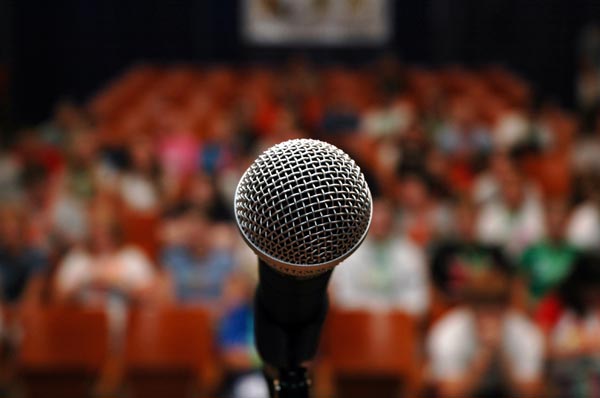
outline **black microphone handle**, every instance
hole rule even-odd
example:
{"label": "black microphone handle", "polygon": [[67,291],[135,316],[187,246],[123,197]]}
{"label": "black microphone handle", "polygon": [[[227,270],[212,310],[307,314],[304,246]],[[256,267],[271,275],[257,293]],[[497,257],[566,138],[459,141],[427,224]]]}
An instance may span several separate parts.
{"label": "black microphone handle", "polygon": [[314,358],[317,350],[321,332],[328,308],[327,287],[332,272],[331,270],[310,278],[302,279],[280,273],[259,259],[259,283],[256,290],[254,311],[255,315],[255,339],[258,352],[264,362],[272,367],[279,369],[291,370],[299,368],[305,362]]}

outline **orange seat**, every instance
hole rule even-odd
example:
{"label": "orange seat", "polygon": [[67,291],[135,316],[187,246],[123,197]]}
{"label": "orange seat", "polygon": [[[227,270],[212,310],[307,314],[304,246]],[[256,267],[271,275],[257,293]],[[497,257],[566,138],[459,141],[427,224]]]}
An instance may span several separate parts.
{"label": "orange seat", "polygon": [[363,311],[354,311],[332,310],[327,318],[322,344],[323,360],[326,365],[336,397],[376,396],[381,398],[398,396],[403,392],[409,392],[413,390],[420,363],[417,347],[417,323],[409,315],[399,312],[376,313]]}
{"label": "orange seat", "polygon": [[125,350],[125,364],[127,388],[132,397],[185,397],[197,391],[209,389],[210,373],[215,362],[213,343],[212,325],[208,311],[199,307],[172,307],[167,308],[140,309],[130,314]]}
{"label": "orange seat", "polygon": [[18,358],[18,372],[24,383],[27,397],[33,398],[40,397],[79,397],[89,395],[107,357],[108,351],[108,327],[105,313],[101,310],[70,307],[48,307],[29,312],[22,321],[23,337]]}
{"label": "orange seat", "polygon": [[122,222],[124,237],[126,243],[134,245],[143,250],[150,259],[155,260],[158,254],[158,245],[157,232],[159,219],[157,215],[153,213],[146,213],[123,209],[120,214]]}

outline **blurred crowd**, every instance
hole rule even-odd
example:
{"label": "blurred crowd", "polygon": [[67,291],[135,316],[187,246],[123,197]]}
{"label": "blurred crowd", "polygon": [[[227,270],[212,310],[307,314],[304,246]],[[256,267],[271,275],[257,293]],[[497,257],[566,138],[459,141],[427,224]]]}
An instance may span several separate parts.
{"label": "blurred crowd", "polygon": [[117,346],[126,312],[132,306],[204,305],[213,313],[218,347],[229,375],[223,388],[233,395],[241,375],[250,375],[260,364],[252,344],[252,297],[256,276],[256,258],[239,237],[232,215],[233,194],[240,175],[265,148],[288,139],[303,137],[322,139],[343,149],[356,160],[367,177],[375,202],[370,234],[357,252],[334,271],[330,294],[333,307],[371,311],[405,311],[423,325],[424,393],[442,397],[474,396],[600,396],[600,257],[594,252],[600,243],[600,123],[594,98],[580,114],[567,112],[551,103],[535,103],[528,83],[500,68],[465,70],[457,67],[433,70],[405,66],[386,56],[366,67],[315,66],[299,57],[282,66],[212,67],[135,67],[112,82],[86,106],[60,102],[49,122],[20,131],[0,144],[0,293],[3,304],[20,310],[49,303],[106,307]]}

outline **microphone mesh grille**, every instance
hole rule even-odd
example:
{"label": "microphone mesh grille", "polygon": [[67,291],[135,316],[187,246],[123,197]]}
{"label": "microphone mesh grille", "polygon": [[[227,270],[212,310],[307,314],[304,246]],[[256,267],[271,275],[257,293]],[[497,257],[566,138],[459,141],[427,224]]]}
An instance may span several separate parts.
{"label": "microphone mesh grille", "polygon": [[261,258],[284,273],[300,276],[308,276],[328,270],[348,256],[362,243],[370,223],[372,208],[370,192],[361,170],[348,155],[333,145],[316,140],[298,139],[284,142],[269,148],[250,166],[238,184],[235,199],[235,216],[243,237]]}

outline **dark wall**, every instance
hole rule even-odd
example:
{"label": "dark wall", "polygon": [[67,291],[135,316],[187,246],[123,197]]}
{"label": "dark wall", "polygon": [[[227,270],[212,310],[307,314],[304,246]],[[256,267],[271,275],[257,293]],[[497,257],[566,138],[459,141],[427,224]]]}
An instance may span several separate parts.
{"label": "dark wall", "polygon": [[239,0],[64,0],[60,2],[41,0],[20,0],[12,2],[11,58],[12,82],[12,118],[18,124],[37,122],[47,117],[57,98],[68,97],[82,102],[111,78],[133,64],[140,61],[163,62],[187,61],[200,62],[233,62],[280,61],[293,52],[302,52],[320,62],[368,62],[379,53],[392,52],[408,62],[433,65],[457,62],[475,65],[500,62],[529,78],[541,94],[553,97],[567,104],[571,104],[575,63],[576,38],[582,23],[599,15],[598,1],[590,0],[428,0],[394,1],[394,36],[385,48],[258,48],[246,45],[239,35]]}

